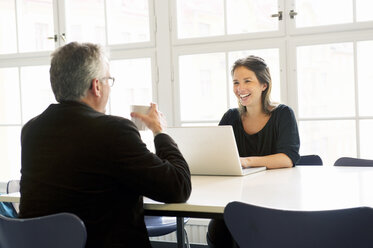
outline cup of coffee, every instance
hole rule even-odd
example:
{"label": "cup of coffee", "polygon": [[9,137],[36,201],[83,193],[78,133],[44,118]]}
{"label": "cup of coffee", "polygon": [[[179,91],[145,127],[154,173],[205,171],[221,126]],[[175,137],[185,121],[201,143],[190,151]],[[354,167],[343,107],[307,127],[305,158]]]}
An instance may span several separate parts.
{"label": "cup of coffee", "polygon": [[[131,112],[135,112],[143,114],[147,114],[149,112],[150,108],[150,106],[142,105],[131,105],[130,108]],[[146,125],[139,119],[137,118],[131,117],[131,119],[134,123],[137,126],[138,130],[144,130],[146,129]]]}

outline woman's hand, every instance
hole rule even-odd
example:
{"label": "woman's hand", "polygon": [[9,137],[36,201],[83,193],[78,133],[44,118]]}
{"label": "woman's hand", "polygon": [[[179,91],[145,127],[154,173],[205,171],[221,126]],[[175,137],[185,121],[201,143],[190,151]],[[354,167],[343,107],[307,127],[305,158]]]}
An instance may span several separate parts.
{"label": "woman's hand", "polygon": [[275,154],[264,156],[241,157],[240,158],[241,165],[243,168],[252,167],[257,167],[264,166],[268,168],[266,169],[285,168],[289,168],[293,166],[293,164],[291,160],[286,154],[282,153],[279,153]]}
{"label": "woman's hand", "polygon": [[250,162],[250,157],[240,157],[241,166],[244,168],[246,168],[251,167]]}

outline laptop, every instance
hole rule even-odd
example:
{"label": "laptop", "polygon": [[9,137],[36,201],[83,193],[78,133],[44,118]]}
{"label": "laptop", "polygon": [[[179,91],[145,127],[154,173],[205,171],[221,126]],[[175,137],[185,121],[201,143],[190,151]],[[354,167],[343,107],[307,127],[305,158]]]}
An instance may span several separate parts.
{"label": "laptop", "polygon": [[167,133],[174,139],[188,164],[192,175],[213,175],[236,176],[240,176],[255,173],[261,171],[266,170],[266,167],[252,167],[243,169],[241,165],[232,126],[207,126],[205,127],[182,127],[168,128]]}

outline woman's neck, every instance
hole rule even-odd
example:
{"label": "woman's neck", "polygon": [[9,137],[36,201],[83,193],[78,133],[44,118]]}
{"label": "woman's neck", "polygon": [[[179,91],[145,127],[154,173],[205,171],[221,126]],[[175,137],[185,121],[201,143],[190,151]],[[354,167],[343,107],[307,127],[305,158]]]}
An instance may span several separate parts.
{"label": "woman's neck", "polygon": [[266,115],[263,111],[263,109],[261,105],[257,105],[259,106],[247,107],[246,108],[246,112],[244,112],[244,117],[249,118],[256,118],[266,116]]}

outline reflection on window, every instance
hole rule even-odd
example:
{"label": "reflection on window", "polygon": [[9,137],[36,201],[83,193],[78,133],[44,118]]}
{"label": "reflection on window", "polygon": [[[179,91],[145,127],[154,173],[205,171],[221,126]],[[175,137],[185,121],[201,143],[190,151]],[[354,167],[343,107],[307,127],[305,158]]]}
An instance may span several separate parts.
{"label": "reflection on window", "polygon": [[355,115],[355,99],[354,76],[354,70],[353,47],[352,43],[341,43],[337,44],[332,44],[297,47],[297,70],[299,117],[304,117],[308,118],[317,117],[347,117]]}
{"label": "reflection on window", "polygon": [[296,15],[295,19],[296,23],[296,27],[300,28],[305,27],[309,27],[329,25],[338,24],[351,23],[353,20],[353,0],[329,0],[325,1],[317,0],[295,0],[295,9],[298,14]]}
{"label": "reflection on window", "polygon": [[115,84],[111,90],[111,98],[110,102],[111,110],[111,114],[129,118],[130,110],[130,105],[134,104],[137,105],[149,105],[152,101],[152,87],[151,66],[151,62],[150,58],[141,58],[138,59],[114,60],[110,62],[110,71],[112,76],[116,78]]}
{"label": "reflection on window", "polygon": [[19,39],[20,52],[26,52],[46,50],[54,50],[54,39],[50,40],[47,38],[54,35],[53,6],[53,0],[45,0],[41,1],[37,0],[21,0],[19,5],[17,5],[19,8],[19,13],[18,17],[19,29],[18,33]]}
{"label": "reflection on window", "polygon": [[22,107],[23,123],[25,123],[32,118],[40,114],[52,103],[56,103],[52,90],[49,77],[49,66],[31,66],[27,67],[21,67],[21,79],[22,101]]}
{"label": "reflection on window", "polygon": [[16,28],[15,5],[15,4],[14,0],[1,0],[0,3],[0,54],[13,53],[17,52]]}
{"label": "reflection on window", "polygon": [[20,98],[19,89],[18,68],[4,68],[0,70],[0,124],[21,124],[21,119]]}
{"label": "reflection on window", "polygon": [[136,42],[144,42],[150,40],[149,21],[149,11],[148,0],[106,0],[107,8],[108,16],[107,14],[108,24],[108,38],[109,44],[131,43]]}
{"label": "reflection on window", "polygon": [[21,150],[20,139],[21,127],[0,127],[0,138],[1,136],[0,143],[0,182],[6,182],[12,179],[16,179],[20,178],[21,158]]}
{"label": "reflection on window", "polygon": [[361,120],[360,123],[360,157],[362,158],[369,159],[373,159],[373,153],[372,144],[373,136],[373,132],[371,131],[373,126],[373,120]]}
{"label": "reflection on window", "polygon": [[373,1],[371,0],[354,0],[356,1],[356,5],[357,21],[361,22],[366,21],[373,21],[373,17],[372,13],[373,7]]}
{"label": "reflection on window", "polygon": [[222,35],[224,34],[224,0],[212,0],[208,1],[192,0],[177,0],[177,14],[178,34],[178,38],[190,38],[211,36]]}
{"label": "reflection on window", "polygon": [[373,72],[371,62],[373,55],[373,41],[363,41],[357,43],[357,65],[358,77],[359,99],[359,114],[365,116],[373,116],[373,109],[371,106],[372,99],[373,85],[372,78],[373,80]]}
{"label": "reflection on window", "polygon": [[104,0],[89,1],[83,0],[66,0],[66,7],[65,5],[66,13],[66,37],[68,41],[89,42],[98,43],[106,45],[105,24],[105,17],[104,13],[105,7]]}
{"label": "reflection on window", "polygon": [[333,165],[335,160],[340,157],[356,157],[356,138],[355,127],[356,129],[355,121],[351,120],[340,120],[336,121],[299,121],[299,131],[301,143],[300,150],[300,154],[317,154],[321,157],[325,165]]}
{"label": "reflection on window", "polygon": [[212,53],[210,54],[204,54],[180,56],[179,58],[180,84],[180,107],[181,121],[193,121],[197,120],[210,121],[219,120],[227,109],[226,75],[225,60],[225,53]]}
{"label": "reflection on window", "polygon": [[278,18],[271,17],[272,14],[278,14],[277,5],[277,0],[259,0],[261,1],[253,0],[228,0],[227,3],[227,24],[228,34],[233,34],[248,33],[270,31],[276,31],[278,28]]}
{"label": "reflection on window", "polygon": [[259,1],[253,0],[228,0],[230,1],[218,0],[203,1],[197,0],[177,0],[177,19],[178,39],[215,36],[227,34],[237,34],[274,31],[279,30],[278,19],[270,16],[278,13],[278,0],[263,0]]}

